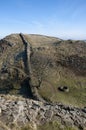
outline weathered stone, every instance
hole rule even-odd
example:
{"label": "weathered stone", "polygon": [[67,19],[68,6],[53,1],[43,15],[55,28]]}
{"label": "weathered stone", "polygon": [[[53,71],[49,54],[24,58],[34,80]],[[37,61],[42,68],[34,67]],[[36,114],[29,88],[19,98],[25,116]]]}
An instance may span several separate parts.
{"label": "weathered stone", "polygon": [[2,109],[0,107],[0,115],[2,113]]}
{"label": "weathered stone", "polygon": [[[62,104],[57,103],[53,104],[41,103],[43,102],[36,101],[29,99],[22,98],[13,96],[10,96],[10,102],[8,96],[4,95],[1,97],[0,95],[0,110],[1,112],[0,117],[0,121],[4,122],[10,126],[15,122],[20,126],[22,126],[28,123],[29,122],[36,122],[38,124],[42,124],[52,120],[55,119],[61,122],[65,125],[72,126],[74,125],[80,128],[82,127],[83,129],[86,128],[86,112],[82,110],[85,108],[82,109],[78,108],[74,108],[70,106],[66,106]],[[14,98],[14,101],[13,99]]]}

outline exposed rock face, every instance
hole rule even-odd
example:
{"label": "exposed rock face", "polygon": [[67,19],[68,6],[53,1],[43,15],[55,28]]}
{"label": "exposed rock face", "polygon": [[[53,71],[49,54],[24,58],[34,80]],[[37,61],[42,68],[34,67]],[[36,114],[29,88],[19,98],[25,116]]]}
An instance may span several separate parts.
{"label": "exposed rock face", "polygon": [[[12,130],[14,127],[19,126],[19,128],[23,126],[28,123],[33,123],[37,125],[41,124],[39,123],[43,124],[49,121],[56,120],[62,123],[63,125],[76,126],[81,130],[86,128],[86,112],[85,108],[81,109],[69,106],[66,106],[59,103],[55,104],[53,104],[45,103],[33,100],[23,98],[19,97],[12,96],[8,95],[8,96],[3,95],[1,96],[0,97],[0,121],[5,125]],[[16,125],[13,125],[14,124]]]}

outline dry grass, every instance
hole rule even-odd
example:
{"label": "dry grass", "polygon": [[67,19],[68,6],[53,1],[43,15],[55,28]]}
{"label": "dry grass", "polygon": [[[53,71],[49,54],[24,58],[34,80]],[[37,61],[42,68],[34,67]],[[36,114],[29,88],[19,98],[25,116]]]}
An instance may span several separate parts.
{"label": "dry grass", "polygon": [[56,121],[53,121],[49,122],[38,127],[38,130],[78,130],[78,128],[66,126],[64,126],[60,123]]}

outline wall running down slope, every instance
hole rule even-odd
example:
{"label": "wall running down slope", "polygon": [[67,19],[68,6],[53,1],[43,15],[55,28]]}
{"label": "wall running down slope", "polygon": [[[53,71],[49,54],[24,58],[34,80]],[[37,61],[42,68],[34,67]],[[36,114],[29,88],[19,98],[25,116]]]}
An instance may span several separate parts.
{"label": "wall running down slope", "polygon": [[45,124],[50,122],[57,121],[61,126],[61,130],[68,130],[74,128],[74,130],[86,130],[86,42],[82,41],[67,40],[63,40],[58,38],[46,36],[31,34],[25,34],[19,33],[21,34],[12,34],[0,40],[0,130],[21,130],[21,127],[25,126],[29,123],[31,125],[33,130],[39,130],[38,126],[42,125],[45,126]]}

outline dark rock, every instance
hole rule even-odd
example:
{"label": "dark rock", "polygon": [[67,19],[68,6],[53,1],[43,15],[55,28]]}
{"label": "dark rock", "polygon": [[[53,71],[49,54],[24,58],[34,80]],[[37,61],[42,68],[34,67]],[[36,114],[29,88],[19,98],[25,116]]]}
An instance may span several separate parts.
{"label": "dark rock", "polygon": [[58,87],[58,91],[59,90],[63,92],[69,92],[69,88],[66,86],[62,86]]}

